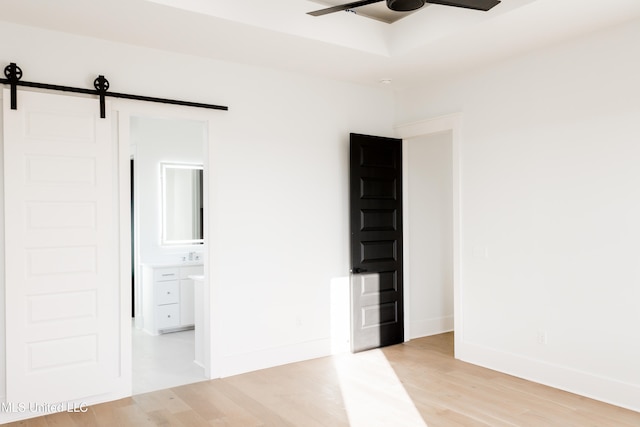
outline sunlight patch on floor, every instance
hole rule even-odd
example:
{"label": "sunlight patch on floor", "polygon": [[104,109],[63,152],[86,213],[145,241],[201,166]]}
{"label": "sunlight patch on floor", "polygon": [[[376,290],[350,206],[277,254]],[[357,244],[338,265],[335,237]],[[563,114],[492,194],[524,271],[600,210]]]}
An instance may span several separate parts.
{"label": "sunlight patch on floor", "polygon": [[[372,350],[356,354],[345,354],[334,356],[334,364],[338,377],[345,408],[351,427],[364,427],[401,425],[405,427],[423,427],[427,426],[409,395],[381,350]],[[375,381],[370,380],[375,377]]]}

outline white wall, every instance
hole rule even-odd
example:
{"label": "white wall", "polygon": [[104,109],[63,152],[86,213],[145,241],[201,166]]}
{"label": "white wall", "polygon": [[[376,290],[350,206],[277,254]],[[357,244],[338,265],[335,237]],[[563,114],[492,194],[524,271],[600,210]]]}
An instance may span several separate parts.
{"label": "white wall", "polygon": [[224,323],[212,325],[219,328],[224,346],[217,349],[224,370],[219,374],[227,375],[326,354],[331,351],[330,330],[330,286],[333,280],[347,276],[349,270],[348,179],[348,132],[355,132],[391,136],[393,116],[392,97],[383,91],[293,76],[283,79],[270,71],[243,78],[241,92],[244,96],[233,104],[221,127],[215,130],[220,144],[214,145],[211,160],[212,182],[216,189],[212,203],[215,209],[211,234],[218,237],[210,245],[212,278],[222,285],[213,309]]}
{"label": "white wall", "polygon": [[162,246],[161,241],[161,229],[162,223],[161,212],[162,206],[161,183],[161,162],[204,165],[203,149],[206,138],[206,127],[204,122],[192,120],[175,120],[147,117],[134,117],[130,119],[131,135],[130,140],[135,157],[138,222],[140,264],[173,263],[180,262],[182,257],[192,251],[202,252],[202,246]]}
{"label": "white wall", "polygon": [[452,155],[453,144],[451,131],[434,134],[405,140],[403,155],[406,159],[406,177],[404,181],[408,221],[405,225],[405,245],[408,250],[408,262],[405,274],[405,283],[408,287],[410,324],[408,338],[416,338],[450,331],[454,328],[453,285],[453,197],[452,176],[453,172]]}
{"label": "white wall", "polygon": [[377,89],[176,54],[24,27],[0,22],[0,39],[13,41],[4,45],[0,54],[0,63],[16,62],[23,70],[24,80],[90,88],[97,74],[104,74],[110,82],[112,91],[229,105],[230,112],[210,111],[210,136],[214,143],[209,148],[210,234],[213,238],[209,250],[210,279],[213,292],[213,326],[221,339],[213,345],[218,359],[217,374],[226,375],[330,353],[330,286],[332,279],[348,275],[348,132],[393,136],[393,97],[389,89]]}
{"label": "white wall", "polygon": [[640,410],[640,259],[640,97],[640,59],[637,48],[640,37],[639,20],[623,26],[525,55],[484,70],[476,70],[454,80],[429,82],[428,86],[397,94],[398,122],[407,122],[462,111],[461,146],[461,319],[457,355],[465,360],[635,409]]}

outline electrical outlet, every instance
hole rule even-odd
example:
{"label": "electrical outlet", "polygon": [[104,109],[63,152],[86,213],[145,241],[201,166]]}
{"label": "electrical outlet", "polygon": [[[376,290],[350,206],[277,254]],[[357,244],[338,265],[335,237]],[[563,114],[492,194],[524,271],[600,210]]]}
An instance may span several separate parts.
{"label": "electrical outlet", "polygon": [[485,246],[474,246],[472,251],[474,257],[488,259],[489,257],[489,248]]}
{"label": "electrical outlet", "polygon": [[548,338],[547,331],[545,330],[538,330],[537,335],[537,342],[542,345],[546,345],[548,342]]}

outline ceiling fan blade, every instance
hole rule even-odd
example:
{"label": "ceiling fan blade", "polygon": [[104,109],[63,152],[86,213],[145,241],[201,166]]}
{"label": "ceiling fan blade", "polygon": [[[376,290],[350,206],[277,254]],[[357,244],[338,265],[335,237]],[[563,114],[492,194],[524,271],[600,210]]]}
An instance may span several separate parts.
{"label": "ceiling fan blade", "polygon": [[306,13],[313,16],[320,16],[335,12],[342,11],[366,5],[380,2],[385,0],[364,0],[362,1],[358,1],[342,5],[337,6]]}
{"label": "ceiling fan blade", "polygon": [[427,3],[450,6],[459,7],[477,10],[486,11],[491,9],[501,2],[498,0],[438,0],[427,0]]}

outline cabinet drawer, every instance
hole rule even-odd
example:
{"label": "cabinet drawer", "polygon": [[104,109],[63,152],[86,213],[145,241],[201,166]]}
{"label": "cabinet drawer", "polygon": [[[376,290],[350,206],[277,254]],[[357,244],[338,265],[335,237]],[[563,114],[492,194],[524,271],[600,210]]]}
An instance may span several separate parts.
{"label": "cabinet drawer", "polygon": [[155,269],[153,274],[154,276],[154,282],[164,281],[177,280],[179,277],[179,268],[158,268],[160,269]]}
{"label": "cabinet drawer", "polygon": [[179,325],[179,304],[169,304],[167,305],[159,306],[156,308],[157,320],[157,329],[160,330],[178,327]]}
{"label": "cabinet drawer", "polygon": [[156,300],[155,302],[157,306],[178,303],[179,301],[179,291],[178,280],[173,280],[175,281],[159,282],[155,284],[155,294]]}

